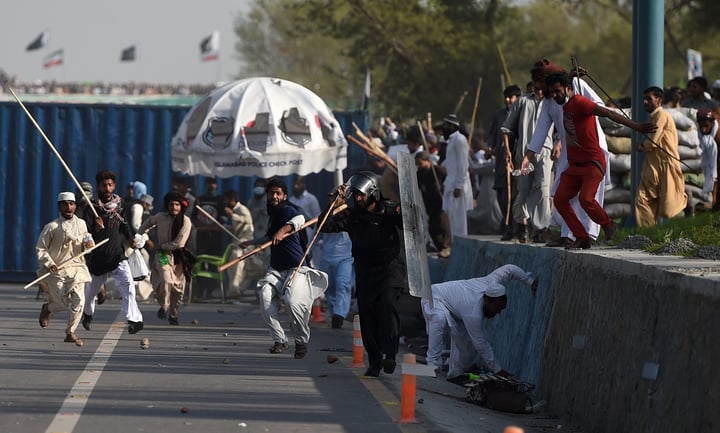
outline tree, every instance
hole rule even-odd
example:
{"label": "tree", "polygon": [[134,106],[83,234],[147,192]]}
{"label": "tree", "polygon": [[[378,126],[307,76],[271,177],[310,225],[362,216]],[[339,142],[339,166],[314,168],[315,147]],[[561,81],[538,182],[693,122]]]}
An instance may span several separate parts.
{"label": "tree", "polygon": [[[386,115],[402,119],[422,118],[429,110],[439,117],[456,110],[462,120],[470,121],[478,77],[484,78],[476,130],[487,124],[492,114],[502,103],[502,86],[512,84],[501,78],[504,69],[499,52],[503,54],[512,80],[522,87],[530,79],[529,70],[535,60],[549,58],[569,69],[573,54],[612,97],[630,94],[632,54],[632,0],[541,0],[520,4],[490,0],[257,0],[248,17],[237,20],[238,51],[245,62],[244,74],[276,75],[307,85],[336,108],[355,109],[360,104],[366,69],[372,72],[372,103],[370,108],[374,118]],[[720,11],[720,3],[713,0],[666,0],[666,85],[684,82],[687,72],[685,49],[694,48],[703,52],[706,75],[713,78],[719,62],[713,54],[719,38],[714,19]],[[466,91],[468,96],[458,103]]]}

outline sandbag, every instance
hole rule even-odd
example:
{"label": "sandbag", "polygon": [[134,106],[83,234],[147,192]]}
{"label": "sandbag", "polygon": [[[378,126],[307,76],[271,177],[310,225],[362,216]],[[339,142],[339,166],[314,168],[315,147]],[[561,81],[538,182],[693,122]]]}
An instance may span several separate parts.
{"label": "sandbag", "polygon": [[686,107],[679,108],[665,108],[666,112],[668,112],[672,117],[678,132],[685,131],[696,128],[696,122],[695,120],[696,114],[690,110],[695,110]]}
{"label": "sandbag", "polygon": [[604,198],[604,204],[606,205],[618,203],[630,203],[631,199],[631,191],[623,188],[617,188],[617,187],[605,191]]}
{"label": "sandbag", "polygon": [[610,153],[609,157],[610,163],[610,171],[616,173],[622,173],[627,172],[631,170],[631,154],[616,154]]}
{"label": "sandbag", "polygon": [[616,154],[630,154],[632,149],[632,141],[630,137],[609,136],[609,134],[606,139],[609,152]]}
{"label": "sandbag", "polygon": [[685,146],[695,148],[699,146],[699,138],[697,130],[694,126],[693,128],[685,131],[678,130],[678,142],[680,146]]}
{"label": "sandbag", "polygon": [[693,185],[686,184],[685,187],[685,191],[688,196],[689,197],[693,197],[699,199],[703,199],[704,197],[702,191],[702,187],[700,187]]}
{"label": "sandbag", "polygon": [[682,146],[678,146],[678,150],[679,156],[681,160],[696,159],[701,157],[701,150],[698,146],[694,147]]}
{"label": "sandbag", "polygon": [[688,185],[692,185],[701,188],[704,186],[704,175],[702,174],[690,173],[685,173],[684,178],[686,186]]}
{"label": "sandbag", "polygon": [[702,169],[701,165],[702,161],[701,157],[696,159],[692,159],[682,160],[681,167],[683,173],[702,173]]}
{"label": "sandbag", "polygon": [[631,214],[632,210],[632,206],[628,203],[614,203],[612,204],[607,204],[603,206],[604,209],[610,218],[614,219],[623,217]]}

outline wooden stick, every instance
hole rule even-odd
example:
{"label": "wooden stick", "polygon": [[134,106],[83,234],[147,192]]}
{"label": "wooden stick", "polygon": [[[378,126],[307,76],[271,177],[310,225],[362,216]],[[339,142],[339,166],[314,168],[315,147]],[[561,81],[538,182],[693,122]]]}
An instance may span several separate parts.
{"label": "wooden stick", "polygon": [[244,242],[240,239],[234,234],[226,227],[218,221],[210,214],[200,206],[199,205],[195,208],[202,213],[223,230],[235,240],[239,243],[240,243]]}
{"label": "wooden stick", "polygon": [[[233,259],[222,265],[217,268],[218,272],[222,272],[231,267],[246,259],[251,256],[256,254],[268,248],[272,245],[272,240],[270,240],[260,245],[260,246],[241,256]],[[315,217],[310,220],[306,221],[299,229],[289,234],[291,235],[316,223],[319,217]],[[344,204],[334,209],[332,213],[334,215],[346,209],[348,205]]]}
{"label": "wooden stick", "polygon": [[[96,219],[100,219],[100,218],[88,195],[72,172],[71,170],[53,144],[47,136],[23,103],[11,87],[9,90],[18,103],[49,146],[58,158],[65,169],[72,179],[85,200],[89,205]],[[102,223],[100,223],[101,227]]]}
{"label": "wooden stick", "polygon": [[348,134],[347,138],[354,143],[360,147],[372,156],[378,157],[388,164],[393,171],[397,173],[397,165],[386,153],[382,152],[377,152],[372,149],[365,144],[361,142],[354,137]]}
{"label": "wooden stick", "polygon": [[453,113],[457,115],[458,112],[461,107],[468,92],[466,91],[464,91],[462,95],[461,95]]}
{"label": "wooden stick", "polygon": [[474,127],[477,111],[482,84],[483,80],[481,76],[478,82],[472,114],[469,135],[472,142],[473,131],[474,133]]}
{"label": "wooden stick", "polygon": [[371,139],[364,134],[363,132],[355,122],[352,122],[352,124],[355,129],[355,133],[371,148],[376,152],[380,152],[384,153],[382,149]]}
{"label": "wooden stick", "polygon": [[285,286],[290,287],[295,278],[309,254],[312,247],[316,241],[319,235],[321,229],[332,212],[334,208],[335,204],[339,200],[340,195],[336,192],[332,201],[327,211],[324,215],[315,231],[311,240],[307,246],[298,266],[295,269],[293,273]]}
{"label": "wooden stick", "polygon": [[496,44],[496,45],[500,58],[503,68],[504,73],[508,83],[512,83],[512,81],[504,56],[502,49],[499,43]]}
{"label": "wooden stick", "polygon": [[[57,265],[58,270],[62,269],[64,265],[78,258],[82,257],[96,249],[109,241],[111,239],[107,238],[95,244],[93,247],[85,250],[76,256],[70,258]],[[37,278],[24,286],[25,290],[41,281],[52,274],[51,272],[48,272]]]}

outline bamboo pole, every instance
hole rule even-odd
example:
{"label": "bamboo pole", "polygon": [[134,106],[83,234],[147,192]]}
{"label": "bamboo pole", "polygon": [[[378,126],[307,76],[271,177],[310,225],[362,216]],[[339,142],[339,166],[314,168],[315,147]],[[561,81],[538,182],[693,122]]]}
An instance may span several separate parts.
{"label": "bamboo pole", "polygon": [[[78,258],[82,257],[96,249],[109,241],[111,239],[107,238],[95,244],[93,247],[85,250],[76,256],[70,258],[57,265],[58,270],[62,269],[64,265]],[[49,272],[42,275],[24,286],[25,290],[41,281],[52,274]]]}
{"label": "bamboo pole", "polygon": [[215,224],[218,226],[239,243],[244,242],[240,239],[233,233],[224,225],[218,221],[210,214],[200,206],[199,205],[195,208],[208,218]]}
{"label": "bamboo pole", "polygon": [[352,142],[360,147],[368,153],[369,155],[377,157],[381,159],[396,173],[397,173],[397,165],[386,153],[381,151],[377,152],[366,144],[361,142],[354,137],[348,134],[347,138]]}
{"label": "bamboo pole", "polygon": [[60,154],[57,149],[50,140],[32,115],[20,99],[12,88],[8,88],[12,95],[19,104],[32,123],[57,157],[60,160],[61,164],[65,169],[90,207],[101,228],[105,227],[90,199],[86,192],[82,187],[82,186]]}
{"label": "bamboo pole", "polygon": [[508,68],[502,49],[499,43],[496,43],[496,45],[500,58],[506,78],[508,83],[512,83],[512,81]]}
{"label": "bamboo pole", "polygon": [[479,101],[481,90],[483,80],[481,76],[478,81],[473,109],[472,114],[469,134],[471,142],[473,134],[475,122]]}

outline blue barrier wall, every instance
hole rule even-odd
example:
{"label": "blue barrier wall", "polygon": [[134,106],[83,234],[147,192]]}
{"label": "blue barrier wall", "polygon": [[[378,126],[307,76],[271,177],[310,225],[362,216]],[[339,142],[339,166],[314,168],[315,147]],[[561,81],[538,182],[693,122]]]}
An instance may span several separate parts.
{"label": "blue barrier wall", "polygon": [[464,279],[485,275],[503,264],[514,264],[539,276],[539,288],[534,297],[528,287],[515,281],[507,285],[508,308],[487,323],[487,336],[501,365],[519,379],[536,385],[535,401],[547,401],[544,410],[580,426],[584,431],[595,433],[717,432],[720,425],[720,370],[716,367],[720,354],[720,278],[715,261],[671,256],[657,256],[638,251],[601,248],[581,251],[569,251],[530,244],[499,242],[495,237],[457,237],[453,239],[452,254],[448,260],[430,259],[432,282]]}
{"label": "blue barrier wall", "polygon": [[[80,182],[88,181],[95,185],[94,176],[100,169],[110,169],[117,174],[117,194],[125,196],[125,184],[138,179],[147,185],[148,193],[160,200],[170,188],[172,177],[169,146],[173,135],[190,106],[155,106],[102,104],[30,103],[26,106]],[[37,263],[34,248],[39,232],[45,224],[57,216],[56,198],[59,191],[75,191],[76,187],[56,156],[18,104],[14,102],[0,102],[0,241],[4,248],[0,249],[0,281],[23,281],[36,271]],[[237,178],[219,180],[220,191],[231,189],[238,191],[242,202],[250,196],[254,178]],[[328,172],[308,176],[308,189],[320,198],[333,186],[333,174]],[[366,130],[367,118],[365,111],[334,113],[346,134],[352,132],[352,121]],[[348,149],[348,167],[346,174],[365,163],[366,156],[359,148],[353,146]],[[204,191],[204,178],[186,178],[193,191]],[[291,182],[292,176],[285,180]]]}

